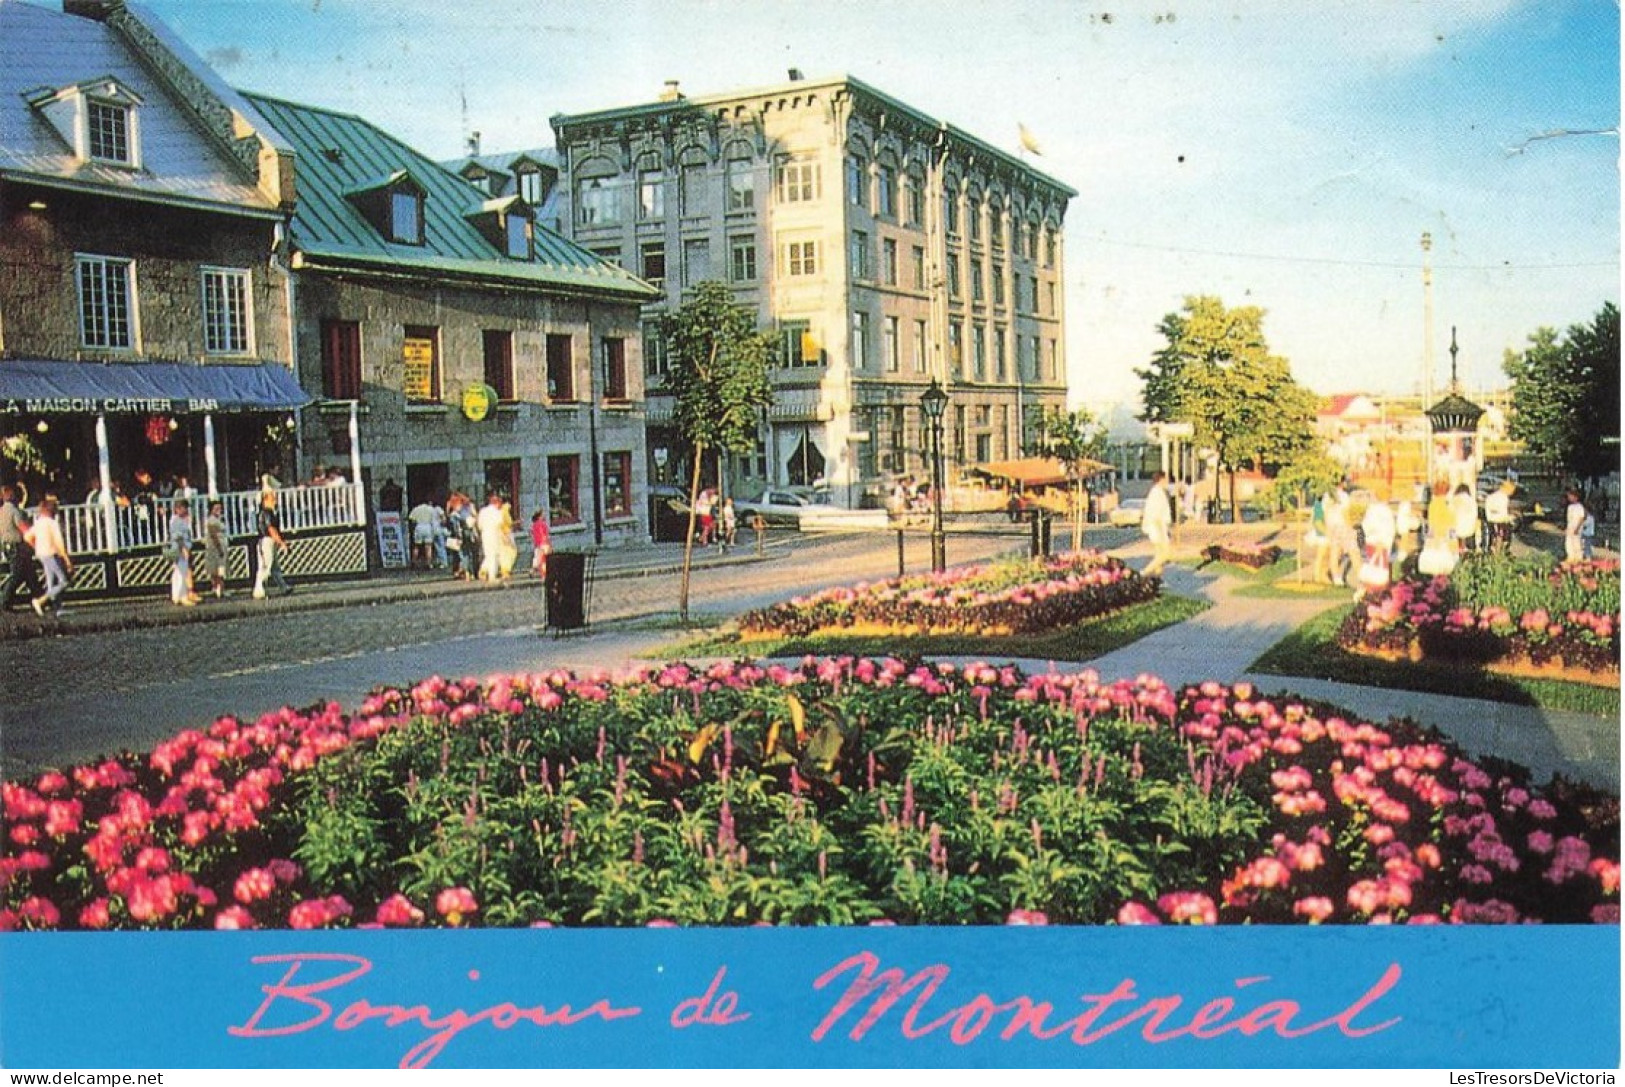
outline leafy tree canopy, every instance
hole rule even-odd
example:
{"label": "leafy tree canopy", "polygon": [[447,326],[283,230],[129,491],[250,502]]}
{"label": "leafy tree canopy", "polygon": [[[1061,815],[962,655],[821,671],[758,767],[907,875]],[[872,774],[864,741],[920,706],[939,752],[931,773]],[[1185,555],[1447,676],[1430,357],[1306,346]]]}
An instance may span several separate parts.
{"label": "leafy tree canopy", "polygon": [[1561,338],[1549,327],[1538,328],[1529,338],[1529,346],[1520,352],[1506,351],[1502,367],[1513,383],[1512,437],[1524,440],[1532,453],[1556,460],[1569,473],[1580,478],[1593,478],[1619,469],[1617,441],[1620,433],[1620,360],[1619,309],[1608,301],[1589,323],[1572,325]]}
{"label": "leafy tree canopy", "polygon": [[707,448],[746,453],[755,447],[760,409],[772,401],[767,370],[775,342],[771,335],[757,331],[754,310],[734,303],[730,290],[723,283],[708,281],[694,287],[690,300],[674,313],[660,317],[660,331],[668,348],[670,365],[663,389],[675,398],[673,422],[688,443]]}
{"label": "leafy tree canopy", "polygon": [[1106,431],[1091,413],[1083,409],[1070,412],[1057,408],[1046,408],[1038,420],[1032,446],[1035,453],[1040,456],[1053,458],[1069,465],[1075,465],[1083,461],[1101,459],[1105,451]]}

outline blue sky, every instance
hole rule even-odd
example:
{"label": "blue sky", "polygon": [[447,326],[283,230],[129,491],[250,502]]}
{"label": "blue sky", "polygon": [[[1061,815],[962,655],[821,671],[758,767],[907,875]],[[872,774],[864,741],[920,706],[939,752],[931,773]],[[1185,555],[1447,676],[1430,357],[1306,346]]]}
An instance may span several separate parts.
{"label": "blue sky", "polygon": [[1471,388],[1500,383],[1500,358],[1538,326],[1582,322],[1619,294],[1619,6],[1610,0],[1375,0],[1334,6],[1257,0],[1015,0],[1005,3],[736,0],[520,0],[475,6],[438,0],[146,0],[148,4],[238,87],[359,113],[436,158],[460,154],[466,127],[482,131],[485,150],[550,145],[549,115],[648,101],[673,77],[692,95],[779,82],[792,65],[815,77],[846,72],[1013,151],[1019,121],[1043,142],[1038,166],[1081,190],[1066,219],[1069,367],[1078,400],[1137,399],[1134,371],[1159,345],[1155,325],[1190,293],[1265,307],[1269,343],[1318,392],[1417,389],[1424,342],[1420,234],[1433,233],[1435,387],[1448,380],[1450,326],[1458,325],[1463,377]]}

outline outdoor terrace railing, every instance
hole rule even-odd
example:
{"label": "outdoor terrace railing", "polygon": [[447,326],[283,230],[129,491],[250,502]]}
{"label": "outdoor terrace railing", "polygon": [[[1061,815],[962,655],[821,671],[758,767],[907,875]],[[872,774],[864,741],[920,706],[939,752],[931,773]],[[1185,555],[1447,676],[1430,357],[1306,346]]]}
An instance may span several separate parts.
{"label": "outdoor terrace railing", "polygon": [[[167,537],[169,520],[177,504],[189,505],[196,535],[200,537],[211,499],[201,495],[189,499],[159,498],[110,506],[100,502],[61,506],[56,516],[71,556],[105,554],[160,547]],[[358,482],[338,485],[279,487],[277,507],[283,530],[292,533],[365,524],[363,488]],[[262,491],[254,490],[219,494],[227,536],[233,539],[257,535],[257,517]],[[108,529],[109,513],[112,521],[111,535]]]}

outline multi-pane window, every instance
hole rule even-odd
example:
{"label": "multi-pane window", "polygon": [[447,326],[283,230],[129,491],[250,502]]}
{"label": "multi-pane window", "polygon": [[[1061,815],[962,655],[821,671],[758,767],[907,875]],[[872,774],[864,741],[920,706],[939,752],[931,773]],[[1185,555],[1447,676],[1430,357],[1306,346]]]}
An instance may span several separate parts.
{"label": "multi-pane window", "polygon": [[638,218],[643,221],[658,220],[664,217],[664,171],[658,168],[641,169],[637,174],[638,210]]}
{"label": "multi-pane window", "polygon": [[581,519],[579,496],[579,458],[575,455],[560,455],[547,457],[549,521],[554,525],[578,524]]}
{"label": "multi-pane window", "polygon": [[663,242],[647,242],[642,244],[640,251],[642,278],[657,286],[663,285],[666,275],[666,261],[665,246]]}
{"label": "multi-pane window", "polygon": [[605,513],[606,517],[629,517],[632,513],[631,486],[631,473],[632,457],[630,452],[616,451],[603,454],[603,489]]}
{"label": "multi-pane window", "polygon": [[682,216],[696,216],[705,214],[708,210],[708,203],[710,195],[710,182],[707,165],[703,162],[686,162],[681,167],[679,178],[679,196]]}
{"label": "multi-pane window", "polygon": [[126,106],[87,98],[86,113],[89,157],[102,160],[127,164],[133,163],[130,133],[130,109]]}
{"label": "multi-pane window", "polygon": [[989,203],[989,229],[991,246],[996,251],[1001,251],[1004,247],[1004,225],[1002,204],[996,199]]}
{"label": "multi-pane window", "polygon": [[408,403],[439,403],[442,397],[442,372],[439,329],[432,326],[407,326],[403,330],[403,392]]}
{"label": "multi-pane window", "polygon": [[1004,282],[1004,268],[1002,264],[995,263],[991,267],[992,295],[993,303],[998,306],[1003,306],[1005,301]]}
{"label": "multi-pane window", "polygon": [[996,381],[1003,382],[1008,379],[1007,350],[1007,332],[1003,327],[995,329],[994,342],[994,376]]}
{"label": "multi-pane window", "polygon": [[588,227],[610,225],[620,222],[620,207],[615,186],[611,178],[587,178],[579,183],[577,193],[577,220],[580,225]]}
{"label": "multi-pane window", "polygon": [[971,271],[972,302],[981,303],[984,299],[984,282],[985,278],[982,264],[980,260],[973,260]]}
{"label": "multi-pane window", "polygon": [[202,272],[202,295],[205,351],[210,354],[246,354],[251,351],[249,274],[247,270],[206,268]]}
{"label": "multi-pane window", "polygon": [[848,202],[854,206],[867,207],[867,166],[865,160],[859,156],[851,155],[846,158],[846,192]]}
{"label": "multi-pane window", "polygon": [[778,160],[776,167],[776,180],[777,200],[782,203],[812,202],[818,200],[820,193],[820,167],[818,162],[810,158],[787,156]]}
{"label": "multi-pane window", "polygon": [[948,327],[948,338],[949,360],[952,376],[956,381],[964,378],[963,329],[959,322],[951,322]]}
{"label": "multi-pane window", "polygon": [[924,222],[925,195],[924,180],[919,174],[910,173],[906,179],[906,195],[907,221],[909,226],[922,226]]}
{"label": "multi-pane window", "polygon": [[321,323],[321,348],[324,397],[337,400],[359,400],[362,396],[361,326],[358,321],[335,319],[323,319]]}
{"label": "multi-pane window", "polygon": [[911,369],[917,373],[923,373],[926,369],[927,337],[927,322],[923,320],[914,320],[911,348]]}
{"label": "multi-pane window", "polygon": [[1055,231],[1051,228],[1046,228],[1044,232],[1044,267],[1051,268],[1055,267],[1057,246]]}
{"label": "multi-pane window", "polygon": [[572,336],[566,334],[548,334],[546,338],[546,358],[547,396],[550,401],[566,403],[575,401]]}
{"label": "multi-pane window", "polygon": [[895,239],[887,238],[882,240],[882,281],[889,286],[896,286],[898,282],[898,247]]}
{"label": "multi-pane window", "polygon": [[1056,284],[1052,282],[1046,284],[1046,291],[1048,306],[1048,312],[1052,317],[1058,313]]}
{"label": "multi-pane window", "polygon": [[779,327],[781,358],[782,365],[788,368],[794,368],[817,365],[819,361],[819,353],[810,329],[810,323],[802,320],[789,320],[780,322]]}
{"label": "multi-pane window", "polygon": [[915,245],[912,249],[912,283],[915,290],[925,290],[927,285],[925,248]]}
{"label": "multi-pane window", "polygon": [[423,197],[416,192],[398,189],[390,192],[391,240],[407,244],[423,244]]}
{"label": "multi-pane window", "polygon": [[900,372],[901,366],[901,352],[899,318],[887,315],[884,319],[883,330],[883,358],[886,371],[892,373]]}
{"label": "multi-pane window", "polygon": [[751,161],[746,158],[730,158],[726,165],[726,181],[728,196],[728,212],[748,212],[754,210],[754,175]]}
{"label": "multi-pane window", "polygon": [[519,194],[526,204],[534,208],[540,206],[543,197],[542,186],[542,176],[539,170],[532,168],[523,168],[517,173]]}
{"label": "multi-pane window", "polygon": [[952,298],[958,298],[962,296],[960,262],[957,254],[950,252],[947,256],[946,266],[948,294]]}
{"label": "multi-pane window", "polygon": [[787,242],[785,249],[785,266],[787,274],[791,276],[811,276],[817,274],[817,243],[813,240]]}
{"label": "multi-pane window", "polygon": [[870,354],[871,321],[869,313],[865,311],[853,311],[852,318],[850,361],[852,369],[857,370],[868,369]]}
{"label": "multi-pane window", "polygon": [[1053,381],[1058,378],[1058,341],[1052,338],[1047,341],[1047,379]]}
{"label": "multi-pane window", "polygon": [[958,234],[960,229],[960,215],[959,202],[951,181],[944,199],[944,226],[945,232],[951,235]]}
{"label": "multi-pane window", "polygon": [[625,344],[625,339],[618,337],[606,337],[601,340],[601,352],[603,371],[603,396],[606,401],[624,402],[629,399]]}
{"label": "multi-pane window", "polygon": [[869,235],[863,231],[853,231],[851,235],[850,262],[850,274],[854,279],[869,279],[873,277],[870,262]]}
{"label": "multi-pane window", "polygon": [[619,246],[594,247],[591,251],[594,256],[612,266],[618,268],[622,267],[622,252]]}
{"label": "multi-pane window", "polygon": [[643,357],[647,385],[654,385],[669,372],[669,356],[667,344],[661,335],[659,321],[647,321],[643,331]]}
{"label": "multi-pane window", "polygon": [[985,326],[978,323],[973,326],[973,376],[976,381],[985,381],[987,376],[986,357],[986,351],[987,347]]}
{"label": "multi-pane window", "polygon": [[967,432],[966,415],[966,405],[960,404],[955,406],[955,425],[953,429],[953,445],[955,463],[962,464],[966,462],[966,436]]}
{"label": "multi-pane window", "polygon": [[897,173],[893,166],[883,163],[878,166],[876,182],[876,214],[889,218],[895,218],[897,213]]}
{"label": "multi-pane window", "polygon": [[757,279],[757,266],[756,243],[753,236],[738,236],[730,239],[730,279],[735,282],[751,282]]}
{"label": "multi-pane window", "polygon": [[692,286],[698,283],[712,278],[711,269],[709,240],[704,238],[690,238],[683,242],[683,285]]}
{"label": "multi-pane window", "polygon": [[134,313],[133,265],[129,260],[99,257],[77,257],[76,264],[80,311],[81,343],[86,347],[109,348],[129,348],[133,346]]}
{"label": "multi-pane window", "polygon": [[982,225],[982,207],[980,194],[973,191],[967,196],[967,204],[968,234],[971,241],[976,242],[981,241]]}
{"label": "multi-pane window", "polygon": [[484,382],[495,390],[499,401],[510,402],[516,400],[514,373],[513,333],[508,330],[488,330],[483,331],[483,368]]}

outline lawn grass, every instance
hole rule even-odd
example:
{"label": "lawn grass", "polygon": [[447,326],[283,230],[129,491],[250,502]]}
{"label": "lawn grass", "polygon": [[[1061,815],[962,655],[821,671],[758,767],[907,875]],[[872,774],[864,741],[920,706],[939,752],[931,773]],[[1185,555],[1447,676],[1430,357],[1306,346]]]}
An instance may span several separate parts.
{"label": "lawn grass", "polygon": [[1075,662],[1089,661],[1171,625],[1183,622],[1211,606],[1205,601],[1166,593],[1157,599],[1109,613],[1065,629],[1042,634],[994,636],[961,634],[886,636],[821,633],[808,636],[742,640],[734,633],[720,633],[656,651],[654,655],[666,659],[725,656],[771,657],[817,655],[890,656],[978,656],[993,659],[1023,658]]}
{"label": "lawn grass", "polygon": [[1287,676],[1300,676],[1377,687],[1452,695],[1616,718],[1620,712],[1620,693],[1617,687],[1601,687],[1563,681],[1506,676],[1462,666],[1384,660],[1348,652],[1336,644],[1336,634],[1347,612],[1337,607],[1308,620],[1253,663],[1250,671]]}

